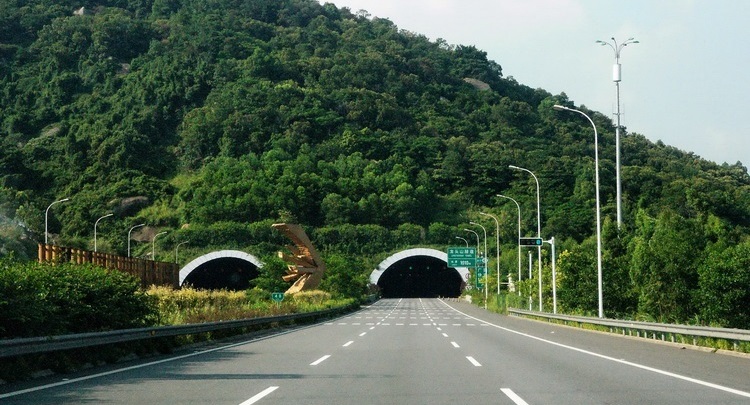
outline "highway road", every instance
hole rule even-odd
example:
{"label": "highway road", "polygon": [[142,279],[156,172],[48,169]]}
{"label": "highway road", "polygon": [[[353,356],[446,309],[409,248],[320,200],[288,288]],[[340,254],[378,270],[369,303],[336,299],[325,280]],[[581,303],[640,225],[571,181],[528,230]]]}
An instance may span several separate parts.
{"label": "highway road", "polygon": [[719,354],[668,344],[586,331],[489,313],[468,303],[430,299],[383,299],[361,310],[333,320],[251,340],[180,352],[170,356],[92,369],[80,373],[0,386],[0,404],[215,404],[238,405],[263,404],[517,404],[750,404],[750,358]]}

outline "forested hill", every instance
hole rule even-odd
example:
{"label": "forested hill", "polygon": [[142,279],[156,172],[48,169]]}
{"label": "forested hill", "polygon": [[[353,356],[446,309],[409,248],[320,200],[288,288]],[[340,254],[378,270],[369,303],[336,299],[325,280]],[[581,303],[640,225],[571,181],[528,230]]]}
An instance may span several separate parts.
{"label": "forested hill", "polygon": [[[528,175],[507,168],[512,164],[531,169],[541,181],[542,233],[565,241],[571,253],[589,254],[594,227],[593,139],[591,125],[577,114],[553,111],[554,103],[580,108],[592,115],[601,136],[601,170],[604,216],[609,220],[614,215],[614,133],[610,117],[578,106],[566,97],[531,88],[503,76],[500,62],[487,60],[486,53],[473,47],[450,44],[398,29],[391,21],[310,0],[7,0],[0,4],[0,110],[3,254],[17,248],[27,231],[32,241],[43,239],[45,207],[64,196],[73,199],[54,208],[51,229],[63,244],[89,245],[95,219],[114,209],[115,218],[103,224],[102,243],[112,250],[123,251],[122,229],[141,222],[172,231],[170,237],[222,224],[220,229],[238,229],[232,225],[291,220],[322,230],[315,236],[331,249],[345,245],[330,235],[343,228],[376,230],[419,229],[418,242],[440,244],[455,243],[454,236],[482,209],[500,215],[509,244],[514,240],[515,211],[494,196],[500,192],[521,202],[525,226],[530,233],[535,225],[535,185]],[[625,227],[608,248],[611,263],[637,285],[650,277],[685,280],[678,291],[667,291],[670,300],[693,299],[699,290],[699,259],[745,242],[750,223],[750,178],[743,165],[718,165],[630,132],[622,141]],[[654,300],[629,286],[618,310],[649,310]],[[698,311],[691,301],[688,311],[672,313],[660,303],[654,316],[684,318]],[[204,239],[206,244],[229,244],[221,236]],[[680,246],[649,243],[659,236]],[[655,270],[674,266],[668,277]],[[648,249],[666,249],[664,257]]]}

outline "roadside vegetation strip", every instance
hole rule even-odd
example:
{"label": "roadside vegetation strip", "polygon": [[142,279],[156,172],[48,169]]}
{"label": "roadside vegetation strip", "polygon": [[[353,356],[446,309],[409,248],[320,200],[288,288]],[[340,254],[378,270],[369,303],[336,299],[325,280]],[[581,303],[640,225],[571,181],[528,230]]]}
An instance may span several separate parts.
{"label": "roadside vegetation strip", "polygon": [[211,322],[195,324],[129,329],[115,331],[54,336],[4,340],[0,341],[0,358],[5,357],[80,348],[140,340],[186,335],[190,335],[260,325],[270,325],[293,321],[313,320],[336,315],[345,312],[356,309],[358,305],[350,304],[337,308],[298,314],[292,314],[227,321]]}

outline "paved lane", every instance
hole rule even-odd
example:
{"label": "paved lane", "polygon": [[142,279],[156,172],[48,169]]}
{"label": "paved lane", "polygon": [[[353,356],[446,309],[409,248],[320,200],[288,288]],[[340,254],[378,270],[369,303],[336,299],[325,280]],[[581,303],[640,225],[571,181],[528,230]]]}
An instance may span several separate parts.
{"label": "paved lane", "polygon": [[58,385],[33,387],[26,393],[11,392],[15,387],[0,386],[0,404],[78,404],[82,403],[215,404],[448,404],[477,402],[499,404],[629,404],[633,403],[696,404],[750,404],[750,358],[739,358],[601,334],[492,314],[469,304],[427,299],[382,300],[364,309],[335,320],[270,337],[159,360],[155,363],[113,367],[106,375],[86,375],[81,380],[57,381]]}

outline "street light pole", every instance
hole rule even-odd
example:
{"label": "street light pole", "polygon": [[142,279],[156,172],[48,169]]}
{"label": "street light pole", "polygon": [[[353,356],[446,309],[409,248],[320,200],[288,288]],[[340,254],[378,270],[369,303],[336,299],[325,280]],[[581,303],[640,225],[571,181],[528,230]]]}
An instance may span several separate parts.
{"label": "street light pole", "polygon": [[128,232],[128,238],[127,242],[128,250],[127,248],[128,253],[128,257],[131,257],[131,246],[130,242],[131,238],[131,233],[134,229],[145,226],[146,224],[144,223],[142,224],[136,225],[130,228]]}
{"label": "street light pole", "polygon": [[[518,252],[518,280],[521,281],[521,247],[520,243],[521,235],[521,212],[519,203],[515,199],[499,194],[496,195],[499,197],[504,198],[513,201],[517,207],[518,215],[518,238],[517,242]],[[519,290],[519,296],[520,294],[520,288]]]}
{"label": "street light pole", "polygon": [[66,202],[70,200],[70,198],[63,198],[65,199],[58,200],[51,203],[47,208],[45,212],[45,245],[49,244],[48,243],[48,215],[50,208],[54,205],[58,203]]}
{"label": "street light pole", "polygon": [[494,215],[486,213],[480,212],[480,215],[489,216],[495,221],[496,225],[496,256],[497,278],[497,295],[500,296],[500,264],[499,260],[500,256],[499,239],[499,223],[498,219]]}
{"label": "street light pole", "polygon": [[467,240],[464,238],[457,236],[456,237],[456,238],[464,241],[467,248],[469,246],[468,244],[468,240]]}
{"label": "street light pole", "polygon": [[167,233],[167,231],[163,231],[158,233],[152,238],[152,254],[151,256],[153,261],[157,261],[155,259],[155,241],[158,236],[162,235]]}
{"label": "street light pole", "polygon": [[487,255],[487,235],[486,228],[480,224],[475,222],[470,222],[470,224],[478,226],[483,229],[484,237],[484,254],[483,261],[485,272],[485,278],[484,282],[485,292],[485,304],[484,306],[487,310],[488,290],[488,275],[487,266],[488,262]]}
{"label": "street light pole", "polygon": [[557,314],[557,305],[556,282],[556,257],[555,242],[555,238],[551,236],[550,240],[544,242],[551,244],[552,266],[552,282],[553,304],[553,314]]}
{"label": "street light pole", "polygon": [[616,88],[616,135],[616,200],[617,222],[618,231],[621,227],[622,221],[621,187],[620,138],[621,120],[620,103],[620,89],[619,85],[621,80],[621,74],[620,53],[626,45],[640,43],[632,37],[621,43],[619,45],[613,36],[611,43],[599,40],[595,42],[605,46],[609,46],[613,49],[615,56],[615,63],[613,66],[613,78]]}
{"label": "street light pole", "polygon": [[183,241],[176,245],[175,250],[175,263],[178,263],[178,250],[181,245],[189,243],[189,241]]}
{"label": "street light pole", "polygon": [[[527,169],[518,166],[510,165],[509,168],[524,171],[530,174],[534,179],[536,183],[537,199],[537,238],[541,238],[541,230],[540,197],[540,188],[538,179],[533,172]],[[539,311],[542,312],[543,311],[542,288],[542,267],[541,250],[541,246],[537,246],[538,250],[538,266],[539,288]]]}
{"label": "street light pole", "polygon": [[602,269],[602,249],[601,230],[600,197],[599,163],[598,156],[598,136],[596,127],[592,119],[587,115],[581,111],[560,105],[554,105],[553,108],[559,111],[571,111],[583,115],[591,124],[594,130],[595,162],[595,182],[596,204],[596,223],[597,245],[597,267],[598,303],[598,314],[599,318],[604,318],[603,303],[603,292]]}
{"label": "street light pole", "polygon": [[100,220],[101,221],[103,219],[114,215],[113,213],[109,213],[109,214],[103,216],[99,218],[95,221],[94,230],[94,252],[97,252],[97,226]]}
{"label": "street light pole", "polygon": [[[476,231],[466,228],[462,229],[467,232],[473,233],[476,237],[477,243],[477,252],[481,251],[480,250],[480,242],[479,235]],[[479,278],[478,277],[476,273],[477,273],[477,268],[475,263],[475,277],[478,283]]]}

